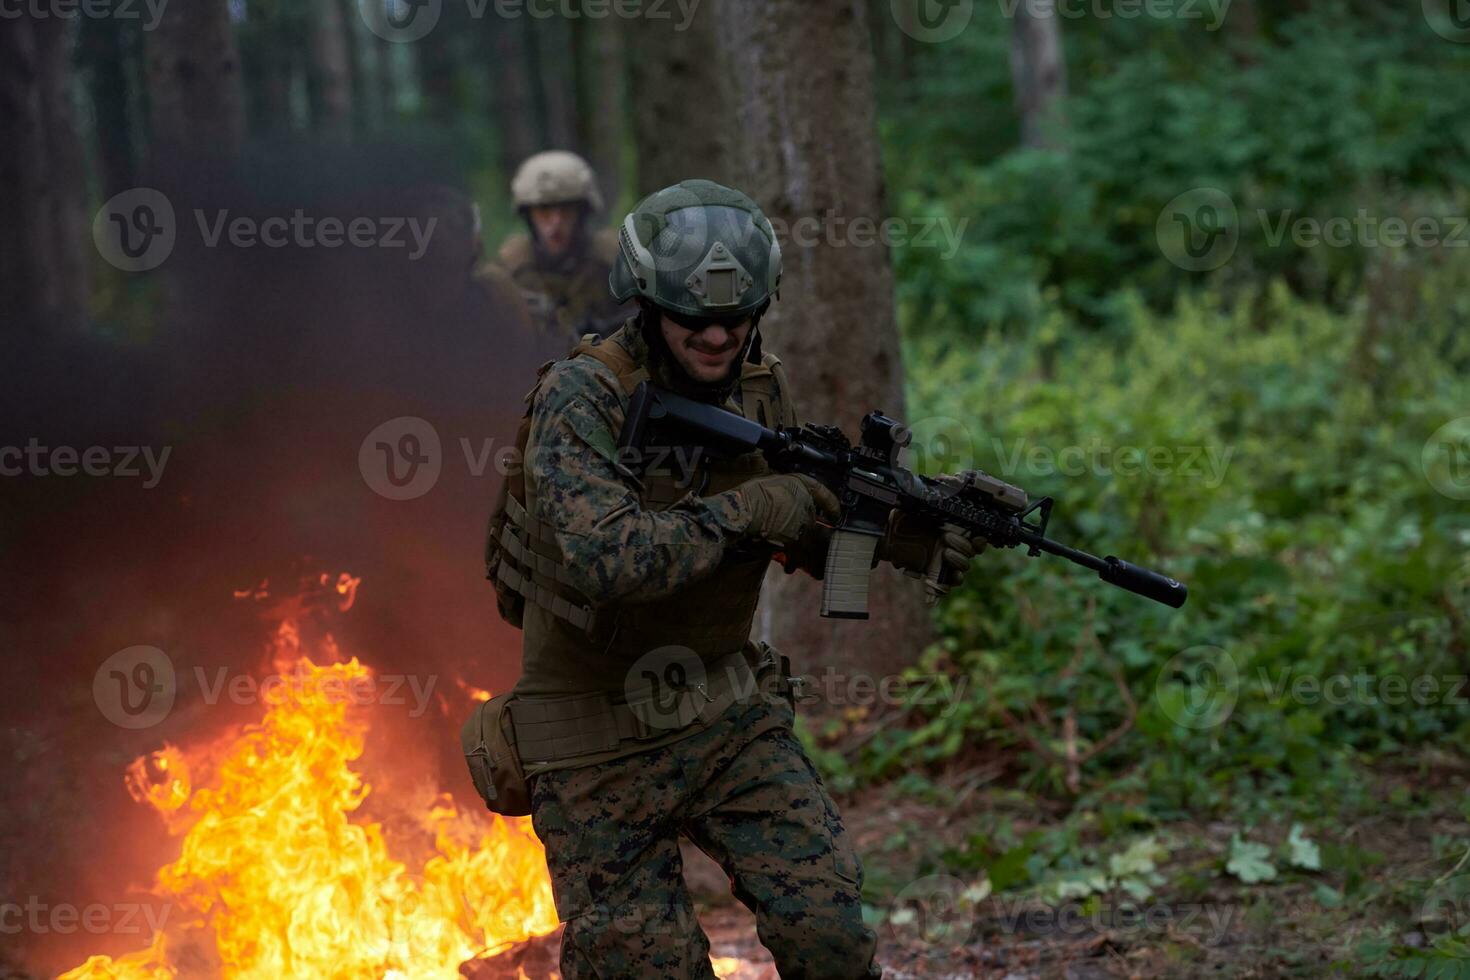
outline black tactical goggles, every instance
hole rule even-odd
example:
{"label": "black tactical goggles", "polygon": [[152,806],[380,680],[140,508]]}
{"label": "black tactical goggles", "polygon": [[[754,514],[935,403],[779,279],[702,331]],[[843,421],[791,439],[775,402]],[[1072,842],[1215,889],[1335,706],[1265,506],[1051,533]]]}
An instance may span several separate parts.
{"label": "black tactical goggles", "polygon": [[680,327],[691,332],[699,332],[714,326],[720,326],[728,332],[733,333],[740,327],[750,322],[751,318],[748,314],[734,317],[708,317],[696,316],[663,309],[659,311]]}

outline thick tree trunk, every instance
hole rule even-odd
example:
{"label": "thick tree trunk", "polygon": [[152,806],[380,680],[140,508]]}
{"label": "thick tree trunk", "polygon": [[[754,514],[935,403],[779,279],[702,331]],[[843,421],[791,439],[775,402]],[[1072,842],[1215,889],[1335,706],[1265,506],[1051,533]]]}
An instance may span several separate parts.
{"label": "thick tree trunk", "polygon": [[82,147],[76,133],[69,89],[69,22],[57,17],[35,19],[27,15],[8,21],[0,32],[0,145],[6,148],[0,155],[0,304],[10,322],[32,334],[78,327],[83,317],[90,288],[85,238],[91,226],[86,210]]}
{"label": "thick tree trunk", "polygon": [[312,72],[315,83],[314,125],[319,134],[337,139],[350,136],[353,115],[351,63],[348,34],[338,0],[316,0],[311,9],[312,19],[310,34]]}
{"label": "thick tree trunk", "polygon": [[583,21],[581,63],[586,66],[582,105],[583,144],[587,149],[590,161],[597,173],[604,199],[610,211],[615,211],[622,186],[622,162],[626,106],[624,87],[625,69],[623,26],[620,18],[613,17],[599,22]]}
{"label": "thick tree trunk", "polygon": [[530,61],[527,54],[527,31],[522,18],[512,18],[493,25],[491,36],[492,49],[490,55],[494,95],[493,104],[500,141],[501,166],[508,180],[524,160],[541,148],[531,83]]}
{"label": "thick tree trunk", "polygon": [[229,156],[239,149],[244,132],[240,65],[227,0],[193,0],[187,3],[171,4],[164,9],[156,28],[146,34],[147,80],[150,101],[154,152],[178,151],[187,148],[206,148],[208,152]]}
{"label": "thick tree trunk", "polygon": [[575,57],[570,23],[560,16],[534,21],[531,34],[535,47],[536,73],[539,84],[544,126],[544,140],[548,147],[581,152],[577,122],[577,101],[575,87]]}
{"label": "thick tree trunk", "polygon": [[1066,69],[1060,34],[1060,21],[1054,0],[1019,0],[1013,16],[1011,59],[1014,96],[1021,123],[1023,145],[1032,148],[1060,148],[1064,125],[1060,104],[1066,93]]}
{"label": "thick tree trunk", "polygon": [[733,184],[735,175],[730,154],[733,142],[745,139],[740,118],[732,114],[727,74],[721,67],[721,55],[730,43],[716,33],[717,15],[724,11],[709,5],[699,9],[682,31],[676,17],[647,17],[636,22],[628,37],[633,131],[637,154],[639,194],[647,194],[687,178],[700,177]]}
{"label": "thick tree trunk", "polygon": [[[754,196],[785,235],[782,294],[761,329],[787,367],[804,420],[838,424],[854,436],[861,416],[873,408],[904,417],[903,375],[888,249],[861,222],[874,231],[884,220],[885,194],[876,129],[872,56],[864,7],[860,0],[728,0],[717,8],[718,28],[734,93],[734,112],[710,117],[740,121],[721,130],[740,133],[730,149],[738,173],[732,183]],[[803,576],[773,575],[762,617],[765,631],[809,672],[829,666],[846,676],[880,678],[913,663],[930,636],[919,585],[884,566],[874,573],[868,622],[825,620],[817,617],[820,585]],[[686,89],[676,97],[697,102]]]}
{"label": "thick tree trunk", "polygon": [[129,68],[138,39],[134,30],[120,22],[101,20],[84,20],[81,29],[82,58],[88,69],[88,92],[95,114],[94,135],[101,197],[105,200],[134,185],[135,162],[132,143],[133,125],[129,109],[129,96],[132,89]]}

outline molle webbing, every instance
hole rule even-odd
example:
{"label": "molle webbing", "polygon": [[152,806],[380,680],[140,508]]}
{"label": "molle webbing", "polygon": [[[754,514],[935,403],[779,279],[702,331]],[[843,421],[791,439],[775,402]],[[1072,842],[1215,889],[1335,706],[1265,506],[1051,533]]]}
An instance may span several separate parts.
{"label": "molle webbing", "polygon": [[506,521],[500,532],[501,553],[496,575],[505,586],[578,628],[591,632],[595,623],[595,612],[591,603],[574,588],[550,526],[529,518],[521,503],[509,495],[506,501]]}

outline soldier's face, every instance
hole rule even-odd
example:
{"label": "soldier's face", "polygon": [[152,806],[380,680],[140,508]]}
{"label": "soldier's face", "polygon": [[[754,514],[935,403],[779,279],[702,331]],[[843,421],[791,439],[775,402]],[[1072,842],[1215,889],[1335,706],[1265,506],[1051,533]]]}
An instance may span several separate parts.
{"label": "soldier's face", "polygon": [[546,253],[552,258],[557,258],[566,253],[573,243],[581,213],[580,207],[574,204],[533,206],[529,208],[529,217],[538,239]]}
{"label": "soldier's face", "polygon": [[748,317],[736,323],[714,322],[700,330],[690,330],[663,314],[661,321],[662,333],[668,348],[679,365],[693,380],[703,384],[716,384],[729,376],[735,361],[743,349],[751,328],[751,322]]}

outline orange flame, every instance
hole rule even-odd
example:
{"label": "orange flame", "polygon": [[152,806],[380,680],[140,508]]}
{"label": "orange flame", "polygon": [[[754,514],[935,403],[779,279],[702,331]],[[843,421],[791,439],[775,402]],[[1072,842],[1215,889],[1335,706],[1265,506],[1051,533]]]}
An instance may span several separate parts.
{"label": "orange flame", "polygon": [[[295,661],[260,722],[227,741],[191,753],[170,745],[133,762],[126,773],[130,793],[159,812],[172,834],[182,834],[179,857],[158,872],[152,892],[169,902],[173,914],[147,949],[119,957],[93,956],[61,979],[162,980],[200,974],[269,980],[287,977],[382,978],[457,978],[460,963],[555,929],[557,923],[542,847],[526,821],[460,813],[445,793],[430,806],[422,829],[432,833],[435,849],[415,870],[393,855],[381,824],[352,818],[372,789],[352,767],[362,754],[367,725],[336,692],[372,675],[357,659],[319,666],[300,650],[300,632],[286,621],[275,638],[273,662]],[[350,604],[356,581],[338,583],[338,592]],[[325,660],[337,659],[328,641]]]}

